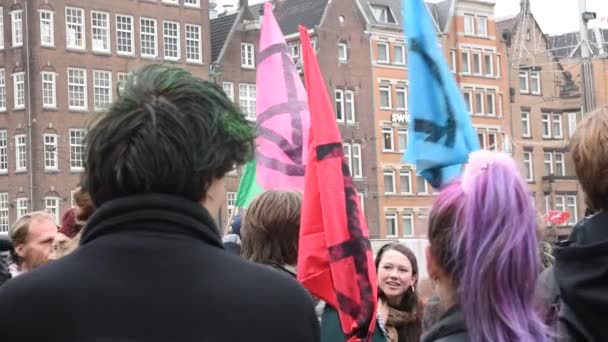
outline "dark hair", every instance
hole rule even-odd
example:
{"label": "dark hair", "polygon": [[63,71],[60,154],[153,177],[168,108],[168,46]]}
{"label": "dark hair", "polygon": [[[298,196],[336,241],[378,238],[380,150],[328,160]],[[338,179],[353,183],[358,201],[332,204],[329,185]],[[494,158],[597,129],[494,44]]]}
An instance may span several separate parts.
{"label": "dark hair", "polygon": [[73,194],[74,202],[80,209],[80,211],[76,219],[80,221],[87,221],[91,217],[95,210],[95,206],[93,203],[89,193],[82,190],[83,189],[79,189]]}
{"label": "dark hair", "polygon": [[253,200],[245,214],[241,230],[242,236],[242,256],[251,261],[259,263],[277,266],[290,265],[295,265],[297,261],[302,197],[299,193],[291,191],[268,191]]}
{"label": "dark hair", "polygon": [[[409,260],[412,266],[412,275],[416,277],[414,284],[414,291],[406,291],[399,306],[400,307],[394,308],[401,311],[411,312],[416,314],[416,320],[403,326],[398,328],[399,341],[417,341],[420,339],[422,331],[422,307],[418,295],[417,285],[419,274],[417,259],[415,255],[410,248],[399,243],[395,242],[383,245],[377,253],[375,260],[375,265],[377,270],[385,252],[392,250],[399,252],[406,256]],[[386,301],[386,296],[379,287],[378,289],[378,296]]]}
{"label": "dark hair", "polygon": [[197,201],[205,199],[209,187],[214,179],[221,178],[235,166],[251,160],[254,148],[254,124],[247,120],[241,110],[228,99],[222,89],[215,84],[194,77],[187,70],[165,65],[148,65],[129,77],[123,93],[106,111],[95,114],[88,124],[88,132],[86,138],[86,165],[82,183],[84,191],[88,191],[96,207],[115,198],[144,193],[161,193],[174,195]]}

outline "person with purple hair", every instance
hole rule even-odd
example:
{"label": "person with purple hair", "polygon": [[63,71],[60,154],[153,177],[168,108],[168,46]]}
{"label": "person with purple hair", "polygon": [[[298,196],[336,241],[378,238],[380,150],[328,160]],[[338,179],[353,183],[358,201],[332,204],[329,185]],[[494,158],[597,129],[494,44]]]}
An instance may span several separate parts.
{"label": "person with purple hair", "polygon": [[427,251],[428,274],[435,283],[437,293],[445,311],[441,318],[422,338],[422,342],[440,341],[444,342],[467,341],[479,342],[548,341],[548,330],[534,309],[535,286],[540,270],[539,251],[536,228],[536,216],[527,185],[518,171],[516,163],[506,154],[487,151],[472,152],[462,178],[447,185],[440,193],[430,213],[428,234],[430,245]]}

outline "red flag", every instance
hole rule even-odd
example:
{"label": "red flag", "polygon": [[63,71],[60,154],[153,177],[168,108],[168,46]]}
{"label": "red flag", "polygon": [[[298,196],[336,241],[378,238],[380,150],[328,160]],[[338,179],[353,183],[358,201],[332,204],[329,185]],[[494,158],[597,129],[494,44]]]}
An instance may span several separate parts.
{"label": "red flag", "polygon": [[348,341],[370,341],[375,327],[377,299],[377,287],[376,274],[366,222],[362,214],[356,189],[353,184],[348,165],[345,161],[341,137],[336,121],[332,105],[309,38],[307,29],[300,25],[300,33],[303,49],[304,67],[311,123],[308,159],[305,175],[305,186],[300,233],[298,265],[298,278],[311,293],[338,310],[343,331]]}
{"label": "red flag", "polygon": [[570,213],[566,211],[562,212],[555,210],[551,210],[544,218],[545,220],[555,225],[561,225],[565,223],[569,218],[570,217]]}

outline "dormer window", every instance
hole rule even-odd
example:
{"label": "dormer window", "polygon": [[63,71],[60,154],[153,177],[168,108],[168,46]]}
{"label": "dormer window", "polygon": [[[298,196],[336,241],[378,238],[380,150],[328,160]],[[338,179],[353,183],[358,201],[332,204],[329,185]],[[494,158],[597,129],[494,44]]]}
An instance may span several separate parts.
{"label": "dormer window", "polygon": [[376,5],[371,5],[371,8],[374,15],[377,21],[380,23],[396,24],[397,23],[395,18],[391,10],[388,6]]}

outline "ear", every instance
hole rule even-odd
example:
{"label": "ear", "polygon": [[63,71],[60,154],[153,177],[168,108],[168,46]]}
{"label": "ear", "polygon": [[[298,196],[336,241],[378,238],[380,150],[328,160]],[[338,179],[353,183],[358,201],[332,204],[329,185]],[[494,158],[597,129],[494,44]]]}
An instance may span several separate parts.
{"label": "ear", "polygon": [[425,251],[427,262],[427,271],[429,275],[429,277],[433,280],[437,280],[439,277],[440,270],[438,265],[434,257],[431,252],[431,247],[429,246],[428,245]]}
{"label": "ear", "polygon": [[23,258],[25,255],[25,244],[22,243],[17,245],[14,248],[16,254],[21,258]]}

